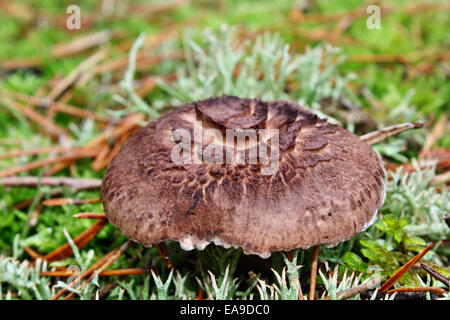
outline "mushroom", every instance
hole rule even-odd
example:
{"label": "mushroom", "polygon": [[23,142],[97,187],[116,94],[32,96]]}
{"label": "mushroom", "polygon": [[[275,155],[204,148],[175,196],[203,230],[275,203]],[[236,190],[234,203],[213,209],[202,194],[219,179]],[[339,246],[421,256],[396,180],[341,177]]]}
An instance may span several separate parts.
{"label": "mushroom", "polygon": [[330,123],[295,103],[287,101],[266,102],[230,96],[223,96],[191,103],[166,114],[135,133],[125,144],[109,165],[103,179],[101,196],[107,218],[129,238],[148,247],[166,241],[177,241],[184,250],[203,249],[210,243],[226,247],[242,248],[244,254],[256,254],[266,259],[275,251],[290,251],[294,249],[315,247],[314,256],[317,261],[317,245],[334,246],[353,237],[371,225],[385,198],[384,174],[382,164],[374,150],[357,136],[339,126]]}

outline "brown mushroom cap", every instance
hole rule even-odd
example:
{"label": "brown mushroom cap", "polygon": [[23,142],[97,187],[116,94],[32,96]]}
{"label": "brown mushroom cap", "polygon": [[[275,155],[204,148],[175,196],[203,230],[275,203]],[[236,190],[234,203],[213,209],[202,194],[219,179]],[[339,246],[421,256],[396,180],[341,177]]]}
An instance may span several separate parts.
{"label": "brown mushroom cap", "polygon": [[[165,115],[141,129],[128,140],[107,168],[103,181],[101,195],[106,215],[110,221],[131,239],[148,246],[164,241],[178,241],[184,249],[203,248],[210,242],[227,247],[241,247],[245,253],[269,257],[271,252],[299,248],[307,248],[318,244],[335,245],[356,235],[372,224],[385,198],[384,174],[380,160],[372,148],[344,128],[329,123],[294,103],[286,101],[263,102],[258,100],[224,96],[188,104]],[[182,128],[193,134],[193,121],[201,121],[203,128],[214,128],[223,132],[227,129],[253,129],[257,132],[266,128],[279,129],[279,171],[270,175],[261,175],[261,169],[271,164],[219,164],[215,163],[185,164],[174,163],[171,158],[172,149],[179,143],[174,138],[174,130]],[[201,147],[206,148],[211,141],[205,140]],[[273,142],[266,140],[270,150]],[[251,148],[248,142],[243,149]]]}

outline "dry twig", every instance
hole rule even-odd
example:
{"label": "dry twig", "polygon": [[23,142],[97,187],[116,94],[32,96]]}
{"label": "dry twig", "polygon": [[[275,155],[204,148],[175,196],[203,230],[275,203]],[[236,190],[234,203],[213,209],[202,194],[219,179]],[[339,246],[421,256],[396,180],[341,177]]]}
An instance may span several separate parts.
{"label": "dry twig", "polygon": [[316,281],[317,273],[318,256],[319,246],[315,245],[313,249],[312,258],[310,287],[310,300],[314,300],[315,298]]}
{"label": "dry twig", "polygon": [[15,175],[15,174],[31,170],[45,166],[45,165],[62,162],[76,160],[81,158],[92,157],[97,155],[98,151],[94,150],[84,150],[73,154],[39,160],[23,165],[1,171],[0,172],[0,178],[11,176]]}
{"label": "dry twig", "polygon": [[44,257],[38,253],[30,248],[26,246],[23,246],[23,248],[34,260],[38,259],[42,259]]}
{"label": "dry twig", "polygon": [[[115,249],[102,258],[89,268],[83,273],[75,279],[69,284],[68,283],[69,287],[72,287],[78,283],[78,282],[94,273],[94,272],[112,258],[116,256],[119,251],[126,245],[125,250],[128,246],[129,242],[124,243],[121,247]],[[51,300],[56,300],[63,296],[67,291],[67,289],[63,288],[60,291],[55,294],[56,295],[51,298]]]}
{"label": "dry twig", "polygon": [[431,249],[433,248],[434,244],[432,243],[428,246],[421,252],[417,255],[411,259],[403,266],[390,278],[382,285],[379,291],[381,292],[385,292],[391,287],[416,263]]}
{"label": "dry twig", "polygon": [[436,287],[404,287],[402,288],[398,288],[389,290],[385,293],[390,294],[397,292],[430,292],[440,294],[445,294],[446,292],[444,289]]}
{"label": "dry twig", "polygon": [[63,146],[52,146],[48,147],[44,147],[23,150],[23,149],[16,150],[12,150],[1,155],[0,156],[0,160],[9,158],[13,158],[23,156],[31,156],[49,153],[56,153],[71,152],[75,153],[83,149],[84,148],[74,148]]}
{"label": "dry twig", "polygon": [[54,86],[48,96],[49,101],[54,101],[68,88],[85,72],[92,68],[100,61],[106,56],[106,51],[102,50],[97,52],[92,55],[87,59],[80,64],[73,70],[62,80],[58,82],[56,86]]}
{"label": "dry twig", "polygon": [[106,218],[105,214],[100,213],[96,213],[84,212],[85,213],[80,213],[76,214],[73,216],[74,218],[85,219],[106,219]]}
{"label": "dry twig", "polygon": [[67,198],[55,198],[53,199],[49,199],[42,202],[42,205],[47,206],[59,206],[63,205],[72,204],[76,205],[90,203],[98,203],[102,201],[99,199],[86,199],[82,200]]}
{"label": "dry twig", "polygon": [[[106,218],[97,221],[89,228],[84,231],[79,235],[72,240],[78,248],[82,248],[84,246],[100,232],[108,222]],[[57,261],[65,258],[73,254],[73,251],[69,243],[67,243],[52,252],[42,258],[48,262]]]}
{"label": "dry twig", "polygon": [[[386,276],[382,276],[377,278],[367,280],[361,284],[343,291],[337,293],[336,296],[337,299],[340,300],[348,299],[366,291],[371,290],[377,287],[378,287],[381,282]],[[327,296],[322,299],[326,300],[330,300],[330,296]]]}
{"label": "dry twig", "polygon": [[447,126],[447,114],[446,116],[445,114],[440,117],[439,121],[435,124],[431,132],[425,141],[422,152],[428,152],[436,141],[444,132]]}
{"label": "dry twig", "polygon": [[423,269],[434,278],[436,279],[445,285],[450,288],[450,279],[446,277],[431,267],[423,263],[420,264]]}
{"label": "dry twig", "polygon": [[[142,268],[126,268],[124,269],[120,269],[104,271],[100,273],[99,272],[99,276],[116,276],[131,275],[135,275],[144,274],[148,271]],[[76,270],[59,270],[55,271],[49,271],[41,272],[40,274],[41,276],[60,277],[68,277],[72,276],[76,274]]]}
{"label": "dry twig", "polygon": [[21,187],[35,187],[39,185],[44,186],[65,186],[77,191],[80,190],[93,189],[97,189],[101,187],[101,179],[76,178],[66,177],[34,177],[30,176],[26,177],[17,177],[13,176],[15,177],[0,178],[0,185],[8,187],[14,186]]}
{"label": "dry twig", "polygon": [[[129,240],[120,247],[109,257],[104,261],[101,266],[95,269],[91,273],[91,274],[88,279],[81,284],[77,287],[78,290],[82,289],[85,285],[89,283],[95,277],[95,273],[99,274],[101,273],[118,259],[122,253],[126,251],[130,244]],[[65,298],[64,296],[64,300],[70,300],[75,294],[74,292],[70,292]],[[78,282],[74,280],[76,284]]]}
{"label": "dry twig", "polygon": [[39,113],[35,111],[31,108],[25,106],[20,103],[9,98],[5,96],[2,96],[1,99],[10,106],[24,115],[29,119],[34,122],[38,124],[45,132],[55,137],[57,137],[61,135],[66,136],[69,134],[66,131]]}
{"label": "dry twig", "polygon": [[367,143],[371,145],[379,142],[389,137],[411,129],[422,128],[423,126],[423,122],[419,121],[418,122],[414,122],[395,125],[371,132],[364,135],[360,136],[360,139]]}

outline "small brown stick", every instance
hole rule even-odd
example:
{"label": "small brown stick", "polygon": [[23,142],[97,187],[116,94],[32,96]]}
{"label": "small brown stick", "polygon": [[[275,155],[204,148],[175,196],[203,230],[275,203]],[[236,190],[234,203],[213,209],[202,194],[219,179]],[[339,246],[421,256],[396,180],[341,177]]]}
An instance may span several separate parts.
{"label": "small brown stick", "polygon": [[[124,269],[120,269],[103,271],[103,272],[98,275],[101,276],[113,276],[134,275],[138,275],[147,273],[147,270],[146,270],[142,268],[126,268]],[[58,271],[49,271],[41,272],[40,274],[41,276],[60,277],[69,277],[77,273],[76,272],[75,270],[60,270]]]}
{"label": "small brown stick", "polygon": [[[78,248],[82,248],[101,231],[108,222],[106,218],[105,219],[101,219],[96,222],[90,227],[77,236],[73,241]],[[65,258],[73,254],[73,251],[69,243],[67,243],[52,252],[43,257],[43,260],[50,262],[57,261]]]}
{"label": "small brown stick", "polygon": [[23,246],[24,250],[28,253],[28,255],[34,259],[34,260],[41,259],[44,257],[38,253],[30,248],[26,246]]}
{"label": "small brown stick", "polygon": [[108,116],[99,115],[89,110],[83,109],[59,102],[50,102],[49,106],[54,112],[58,112],[63,113],[82,118],[86,118],[94,120],[104,122],[108,122],[113,120],[108,117]]}
{"label": "small brown stick", "polygon": [[77,205],[81,204],[94,203],[98,203],[102,201],[99,199],[88,199],[82,200],[67,198],[55,198],[53,199],[49,199],[42,202],[42,205],[47,206],[58,206],[70,204]]}
{"label": "small brown stick", "polygon": [[[366,8],[358,8],[343,12],[321,13],[316,13],[304,14],[301,12],[295,16],[292,16],[293,22],[307,24],[322,24],[334,22],[337,22],[342,19],[348,17],[348,18],[359,19],[363,18],[367,16]],[[445,3],[419,3],[417,4],[412,4],[406,7],[406,11],[411,15],[416,13],[420,13],[432,11],[449,11],[449,5]],[[380,6],[382,14],[385,15],[395,11],[397,7],[380,3]]]}
{"label": "small brown stick", "polygon": [[411,129],[422,128],[424,122],[418,121],[414,122],[401,124],[391,126],[378,130],[368,133],[364,135],[360,136],[360,139],[370,145],[377,143],[389,137]]}
{"label": "small brown stick", "polygon": [[73,70],[62,80],[55,85],[52,89],[48,96],[51,101],[54,101],[67,89],[79,78],[81,74],[92,68],[107,55],[105,50],[100,50],[95,53],[88,58],[80,64]]}
{"label": "small brown stick", "polygon": [[43,62],[41,58],[37,57],[32,57],[30,58],[22,58],[9,60],[2,63],[1,67],[6,70],[29,69],[39,67],[42,63]]}
{"label": "small brown stick", "polygon": [[38,222],[40,214],[41,214],[43,206],[41,205],[43,204],[38,204],[38,206],[33,210],[32,215],[29,221],[29,225],[32,227],[36,226]]}
{"label": "small brown stick", "polygon": [[96,114],[95,112],[70,105],[60,102],[51,101],[47,98],[42,98],[36,95],[32,96],[22,93],[10,91],[2,88],[0,88],[0,92],[5,95],[15,99],[25,102],[30,105],[35,106],[42,106],[50,108],[55,112],[59,112],[68,114],[73,116],[92,119],[98,121],[107,122],[114,120],[109,117]]}
{"label": "small brown stick", "polygon": [[[428,168],[430,168],[436,165],[436,169],[441,169],[445,170],[446,168],[450,168],[450,158],[448,159],[437,159],[437,163],[435,160],[421,160],[418,166],[418,169],[422,170]],[[389,163],[385,163],[384,167],[385,167],[386,170],[391,171],[395,171],[399,168],[401,168],[404,173],[409,172],[413,172],[417,170],[417,166],[416,168],[412,163],[401,164]]]}
{"label": "small brown stick", "polygon": [[94,171],[98,171],[102,169],[101,165],[108,154],[110,150],[110,148],[108,144],[105,144],[100,150],[97,156],[93,162],[92,165],[92,169],[93,167]]}
{"label": "small brown stick", "polygon": [[50,271],[40,272],[40,276],[59,277],[69,277],[76,274],[77,273],[76,270],[71,270],[67,269],[69,270],[64,270]]}
{"label": "small brown stick", "polygon": [[350,27],[353,21],[353,17],[345,17],[339,21],[335,26],[331,32],[327,33],[326,39],[332,44],[335,44],[342,35],[344,31]]}
{"label": "small brown stick", "polygon": [[[119,258],[121,254],[127,250],[131,242],[127,241],[111,256],[97,269],[92,272],[88,279],[78,286],[77,289],[78,290],[82,289],[84,286],[94,279],[95,275],[95,273],[100,274],[107,268],[111,265]],[[67,295],[67,296],[62,299],[64,300],[70,300],[75,294],[76,293],[72,292]],[[77,281],[74,282],[77,283]]]}
{"label": "small brown stick", "polygon": [[333,22],[337,22],[345,18],[351,18],[356,19],[362,17],[366,14],[366,9],[362,8],[358,8],[356,9],[340,13],[312,13],[307,15],[303,14],[299,15],[297,19],[293,17],[294,22],[298,23],[307,24],[316,24],[316,23],[320,24]]}
{"label": "small brown stick", "polygon": [[0,138],[0,144],[5,145],[3,146],[12,145],[20,145],[22,143],[22,139],[14,138]]}
{"label": "small brown stick", "polygon": [[85,219],[106,219],[106,218],[105,214],[100,213],[96,213],[84,212],[85,213],[80,213],[73,215],[74,218]]}
{"label": "small brown stick", "polygon": [[169,269],[173,269],[174,267],[169,255],[169,253],[166,245],[163,242],[156,244],[156,246],[155,246],[159,253],[165,264]]}
{"label": "small brown stick", "polygon": [[[348,299],[366,291],[371,290],[377,287],[378,287],[381,282],[386,276],[382,276],[377,278],[367,280],[361,284],[343,291],[337,293],[336,296],[337,299],[340,300]],[[329,296],[327,296],[322,299],[326,300],[330,300],[332,298]]]}
{"label": "small brown stick", "polygon": [[299,287],[298,300],[304,300],[304,298],[300,282],[299,280]]}
{"label": "small brown stick", "polygon": [[434,247],[434,243],[429,244],[424,250],[411,259],[403,266],[390,278],[382,285],[379,291],[380,292],[385,292],[391,287],[415,264],[431,249]]}
{"label": "small brown stick", "polygon": [[446,277],[431,267],[423,263],[421,263],[420,266],[429,274],[434,278],[436,279],[448,287],[450,287],[450,279]]}
{"label": "small brown stick", "polygon": [[446,148],[441,148],[433,149],[425,151],[424,150],[419,153],[419,159],[432,158],[432,159],[445,160],[450,160],[450,148],[448,147]]}
{"label": "small brown stick", "polygon": [[19,173],[32,170],[50,164],[62,162],[71,160],[75,160],[83,158],[92,157],[97,155],[99,151],[93,150],[84,150],[77,153],[73,154],[50,158],[39,160],[32,162],[19,166],[1,171],[0,172],[0,178],[5,177],[11,176]]}
{"label": "small brown stick", "polygon": [[[298,295],[298,300],[304,300],[304,296],[303,295],[300,281],[298,277],[296,277],[295,280],[296,283],[298,283],[299,290]],[[286,252],[286,255],[289,261],[294,262],[294,254],[295,250],[291,250]]]}
{"label": "small brown stick", "polygon": [[103,272],[98,275],[101,276],[113,276],[132,275],[136,275],[145,274],[149,272],[145,269],[141,268],[127,268],[125,269],[120,269],[103,271]]}
{"label": "small brown stick", "polygon": [[115,143],[111,150],[102,160],[97,163],[94,169],[98,171],[104,169],[112,160],[115,156],[120,150],[122,146],[129,137],[134,133],[136,128],[133,129],[129,131],[128,131],[121,135]]}
{"label": "small brown stick", "polygon": [[74,39],[74,40],[68,43],[58,44],[53,46],[51,54],[52,54],[52,57],[57,58],[72,56],[79,53],[84,51],[90,48],[104,43],[110,40],[113,35],[112,31],[106,30],[98,32],[82,36],[82,37]]}
{"label": "small brown stick", "polygon": [[397,292],[430,292],[440,294],[445,294],[446,292],[444,289],[436,287],[406,287],[402,288],[398,288],[389,290],[385,293],[389,294]]}
{"label": "small brown stick", "polygon": [[140,87],[136,88],[136,94],[142,98],[148,95],[157,85],[157,83],[154,77],[148,77],[143,79],[140,82]]}
{"label": "small brown stick", "polygon": [[[144,49],[149,50],[153,49],[157,47],[162,43],[175,35],[178,28],[174,25],[169,25],[168,27],[160,32],[146,36],[145,42],[143,48]],[[125,40],[118,44],[116,48],[119,52],[129,52],[134,42],[134,40],[125,39]]]}
{"label": "small brown stick", "polygon": [[1,155],[0,156],[0,160],[4,159],[17,157],[24,156],[30,156],[44,154],[49,153],[76,152],[83,149],[84,148],[74,148],[62,146],[51,146],[49,147],[44,147],[25,150],[22,149],[18,150],[13,150],[8,152]]}
{"label": "small brown stick", "polygon": [[[68,43],[57,44],[52,47],[51,56],[54,58],[62,58],[75,55],[95,46],[102,44],[110,40],[113,35],[114,37],[113,32],[106,30],[95,33],[86,35],[76,39]],[[36,68],[42,65],[44,61],[39,57],[30,57],[32,58],[18,59],[13,59],[5,62],[2,67],[8,70],[12,70],[24,68]]]}
{"label": "small brown stick", "polygon": [[164,79],[167,81],[175,81],[177,77],[176,73],[171,73],[166,75],[157,77],[154,76],[150,76],[139,79],[138,83],[135,89],[138,96],[142,98],[148,95],[153,89],[157,87],[157,80],[160,79]]}
{"label": "small brown stick", "polygon": [[385,109],[385,106],[383,102],[377,99],[371,91],[368,90],[366,86],[363,86],[360,90],[360,94],[363,96],[370,106],[372,110],[375,110],[376,112],[380,112]]}
{"label": "small brown stick", "polygon": [[[117,281],[122,281],[126,275],[120,275],[116,281],[111,282],[106,285],[101,287],[92,298],[93,299],[102,299],[107,296],[109,295],[109,293],[120,283]],[[141,248],[138,253],[135,254],[130,264],[130,268],[134,268],[141,259],[142,254],[145,248]],[[143,268],[147,271],[156,269],[155,267],[151,266]]]}
{"label": "small brown stick", "polygon": [[415,52],[403,54],[359,54],[353,55],[348,58],[346,62],[357,63],[391,63],[410,64],[418,61],[422,61],[426,59],[431,60],[446,60],[450,55],[449,51],[438,48],[432,48],[431,50],[429,49],[422,52]]}
{"label": "small brown stick", "polygon": [[108,130],[85,145],[86,148],[92,149],[98,148],[98,146],[106,143],[110,139],[119,137],[126,132],[135,128],[135,127],[139,127],[139,123],[145,119],[143,114],[131,114],[122,120],[122,121],[115,129]]}
{"label": "small brown stick", "polygon": [[171,3],[159,4],[151,4],[135,3],[131,4],[128,10],[127,9],[127,14],[134,16],[138,16],[142,18],[156,17],[160,15],[166,14],[172,12],[188,1],[183,0],[177,1]]}
{"label": "small brown stick", "polygon": [[450,239],[448,240],[442,240],[441,245],[439,245],[443,248],[446,247],[450,247]]}
{"label": "small brown stick", "polygon": [[199,286],[198,291],[198,292],[195,298],[193,299],[196,300],[204,300],[204,293],[203,291]]}
{"label": "small brown stick", "polygon": [[447,172],[434,176],[430,183],[432,185],[436,185],[444,183],[447,183],[449,180],[450,182],[450,171],[447,171]]}
{"label": "small brown stick", "polygon": [[2,12],[11,16],[11,18],[15,18],[20,20],[23,22],[30,22],[34,19],[35,15],[35,12],[31,9],[31,5],[27,5],[23,3],[17,3],[5,1],[0,1],[0,8]]}
{"label": "small brown stick", "polygon": [[[173,60],[182,59],[185,55],[181,52],[176,52],[169,54],[165,56],[153,56],[149,57],[147,53],[143,52],[138,54],[136,58],[136,70],[139,71],[145,70],[154,65],[156,65],[166,60]],[[128,55],[122,57],[115,60],[111,60],[97,66],[91,71],[96,75],[114,71],[118,71],[126,69],[129,63],[129,59]]]}
{"label": "small brown stick", "polygon": [[65,186],[75,190],[97,189],[101,187],[102,180],[100,179],[77,178],[63,177],[41,177],[43,178],[29,176],[27,177],[17,177],[13,176],[15,177],[0,178],[0,185],[8,187],[35,187],[39,185],[44,186]]}
{"label": "small brown stick", "polygon": [[435,124],[431,132],[426,139],[423,147],[422,152],[426,152],[429,151],[435,142],[444,132],[446,128],[447,124],[447,117],[445,114],[440,117],[439,121]]}
{"label": "small brown stick", "polygon": [[56,164],[52,167],[48,169],[44,170],[43,174],[42,175],[46,177],[49,176],[51,176],[72,165],[74,160],[70,160],[68,161],[64,161]]}
{"label": "small brown stick", "polygon": [[[108,260],[116,255],[124,245],[122,245],[122,246],[113,250],[94,264],[83,273],[71,282],[71,283],[67,285],[71,287],[76,284],[81,280],[91,275],[96,270],[107,262]],[[67,292],[67,289],[63,288],[53,296],[50,300],[57,300]],[[129,242],[124,243],[128,245]]]}
{"label": "small brown stick", "polygon": [[[13,207],[15,209],[21,210],[28,207],[35,201],[35,197],[33,197],[21,201],[14,204]],[[50,196],[53,197],[59,196],[63,194],[63,191],[61,190],[53,190],[50,192]],[[39,201],[43,201],[41,200],[44,199],[44,194],[40,194],[39,197]]]}
{"label": "small brown stick", "polygon": [[[62,30],[66,29],[67,32],[72,32],[66,28],[66,18],[60,14],[53,14],[49,13],[45,10],[40,9],[31,4],[15,3],[7,1],[0,1],[0,8],[2,12],[8,13],[8,15],[17,19],[26,24],[24,26],[31,26],[38,21],[44,22],[50,26],[57,27]],[[95,11],[91,12],[86,12],[81,18],[80,22],[83,28],[88,28],[97,20],[100,15]]]}
{"label": "small brown stick", "polygon": [[93,165],[93,169],[96,171],[99,171],[105,168],[111,161],[121,148],[121,144],[117,143],[116,143],[110,152],[102,159],[97,163],[95,167]]}
{"label": "small brown stick", "polygon": [[447,225],[450,227],[450,213],[446,213],[443,218]]}
{"label": "small brown stick", "polygon": [[2,96],[1,99],[10,106],[17,110],[23,114],[29,119],[34,122],[40,125],[41,128],[47,133],[55,137],[62,135],[69,135],[65,130],[37,112],[30,108],[25,106],[18,102],[8,98],[9,97]]}
{"label": "small brown stick", "polygon": [[312,259],[311,270],[310,291],[310,296],[309,300],[314,300],[315,298],[316,280],[317,274],[318,256],[319,246],[317,245],[313,247]]}

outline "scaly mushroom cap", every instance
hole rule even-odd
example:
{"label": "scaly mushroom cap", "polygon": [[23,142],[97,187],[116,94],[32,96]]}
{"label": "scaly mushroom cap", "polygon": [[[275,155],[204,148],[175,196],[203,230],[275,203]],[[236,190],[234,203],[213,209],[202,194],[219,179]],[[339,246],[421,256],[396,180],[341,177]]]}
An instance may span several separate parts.
{"label": "scaly mushroom cap", "polygon": [[[210,242],[227,247],[241,247],[245,253],[269,257],[271,252],[299,248],[307,248],[318,244],[335,245],[354,236],[371,225],[384,201],[384,174],[380,160],[372,148],[344,128],[329,123],[294,103],[286,101],[263,102],[258,100],[224,96],[188,104],[165,115],[141,129],[128,140],[110,164],[104,176],[101,195],[106,215],[110,221],[131,239],[148,246],[164,241],[178,241],[185,250],[202,249]],[[249,159],[250,150],[266,144],[269,156],[275,154],[275,135],[262,136],[255,144],[249,140],[240,145],[225,141],[226,129],[253,130],[258,134],[267,129],[278,129],[279,149],[278,170],[272,174],[262,174],[262,169],[271,167],[271,163],[260,160],[252,164]],[[199,148],[195,149],[192,137],[192,152],[188,155],[191,163],[173,162],[173,150],[184,138],[177,138],[176,129],[184,129],[194,137],[194,120],[201,124],[204,129],[217,129],[213,137],[204,135]],[[220,164],[203,161],[193,164],[194,154],[212,147],[229,151],[245,155],[245,163]]]}

